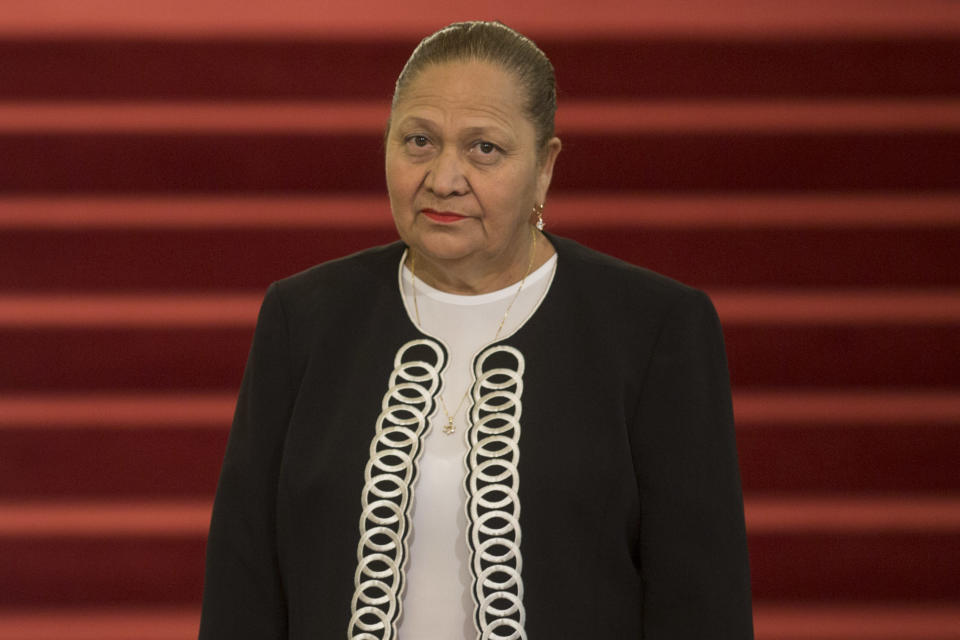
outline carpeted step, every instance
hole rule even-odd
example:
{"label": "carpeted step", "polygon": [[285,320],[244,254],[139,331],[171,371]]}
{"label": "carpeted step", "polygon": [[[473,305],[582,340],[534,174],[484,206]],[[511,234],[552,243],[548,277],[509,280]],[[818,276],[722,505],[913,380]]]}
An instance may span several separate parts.
{"label": "carpeted step", "polygon": [[[350,252],[396,240],[397,236],[386,210],[381,225],[375,228],[352,228],[346,225],[352,212],[344,210],[345,222],[327,227],[247,229],[13,229],[0,232],[0,252],[7,264],[0,273],[0,291],[81,291],[166,290],[189,291],[262,290],[272,281]],[[582,228],[564,228],[560,222],[547,228],[609,254],[654,270],[700,288],[723,287],[960,287],[960,271],[955,262],[956,248],[960,243],[960,226],[870,229],[752,228],[742,229],[633,227],[626,220],[623,228],[589,228],[590,210],[584,210]]]}
{"label": "carpeted step", "polygon": [[139,608],[108,606],[97,608],[53,608],[0,610],[0,640],[196,640],[200,613],[196,605],[177,607],[153,607]]}
{"label": "carpeted step", "polygon": [[168,394],[59,394],[0,397],[0,450],[6,452],[0,470],[0,500],[35,499],[59,500],[108,498],[142,500],[187,497],[211,499],[216,485],[235,402],[235,393],[203,394],[193,392]]}
{"label": "carpeted step", "polygon": [[[233,390],[238,386],[249,345],[260,295],[0,296],[0,352],[19,366],[0,369],[0,388],[8,392],[138,390]],[[882,292],[856,291],[799,292],[785,291],[712,291],[724,325],[732,380],[735,387],[804,387],[857,386],[893,389],[900,387],[960,387],[960,372],[955,355],[960,351],[960,296],[954,290]],[[883,366],[877,366],[877,348],[883,351]]]}
{"label": "carpeted step", "polygon": [[[876,602],[952,603],[960,596],[960,587],[954,579],[960,569],[960,504],[956,497],[903,496],[895,498],[749,498],[746,504],[754,595],[757,601]],[[48,503],[0,503],[0,588],[5,606],[94,606],[108,604],[136,606],[190,604],[199,601],[202,585],[204,539],[209,516],[208,502]],[[824,576],[824,567],[830,567],[830,577]]]}
{"label": "carpeted step", "polygon": [[124,425],[78,429],[51,427],[40,430],[0,427],[0,447],[4,452],[4,463],[0,470],[0,499],[88,499],[102,497],[137,499],[182,497],[213,497],[226,444],[230,418],[215,427],[202,425],[186,428],[172,428],[141,426],[134,428]]}
{"label": "carpeted step", "polygon": [[[596,97],[565,101],[556,115],[556,130],[561,137],[589,134],[659,134],[688,132],[738,133],[888,133],[892,131],[929,132],[956,131],[960,122],[955,95],[925,97],[885,97],[820,99],[726,98],[708,97],[682,100]],[[292,133],[376,135],[383,132],[390,105],[386,100],[334,99],[328,100],[213,101],[209,100],[141,101],[48,101],[26,100],[0,102],[0,130],[7,134],[128,133],[175,134],[265,134]]]}
{"label": "carpeted step", "polygon": [[[901,387],[950,387],[960,385],[960,366],[956,357],[960,350],[960,334],[955,323],[904,326],[888,325],[842,325],[798,326],[752,325],[748,320],[744,325],[727,322],[724,327],[732,384],[742,387],[777,387],[822,388],[834,386],[880,387],[890,389]],[[878,352],[883,354],[878,362]]]}
{"label": "carpeted step", "polygon": [[[566,230],[707,229],[920,229],[933,227],[960,228],[960,192],[873,193],[867,192],[803,193],[702,193],[698,194],[589,192],[581,194],[563,194],[549,197],[550,222]],[[381,189],[369,194],[316,196],[287,195],[254,197],[238,196],[82,196],[65,198],[53,196],[0,196],[0,228],[7,230],[185,230],[382,229],[390,226],[386,193]]]}
{"label": "carpeted step", "polygon": [[[896,98],[789,102],[767,99],[662,101],[593,99],[572,101],[558,112],[557,126],[566,147],[554,179],[554,192],[606,189],[653,191],[716,191],[957,189],[960,179],[949,170],[960,143],[957,101],[949,96],[913,99]],[[372,103],[343,102],[187,103],[0,103],[0,139],[6,152],[0,159],[0,188],[12,193],[278,193],[381,192],[383,133],[389,105],[382,100]]]}
{"label": "carpeted step", "polygon": [[[791,605],[758,603],[754,608],[754,620],[757,640],[903,640],[960,640],[960,608],[948,605],[921,606],[901,603],[872,606],[838,603],[831,605]],[[4,612],[0,609],[0,640],[189,640],[196,637],[199,614],[197,607],[139,609],[133,608],[73,608]]]}
{"label": "carpeted step", "polygon": [[924,391],[874,392],[833,390],[822,392],[802,392],[794,390],[774,392],[738,391],[734,396],[738,448],[744,489],[747,493],[808,492],[843,495],[853,493],[956,492],[960,487],[960,476],[956,472],[956,455],[960,448],[960,393],[954,390],[939,392]]}
{"label": "carpeted step", "polygon": [[[664,195],[595,195],[550,197],[547,214],[549,230],[700,287],[761,286],[837,287],[844,286],[958,286],[960,277],[953,260],[960,233],[960,196],[923,194],[893,196],[862,194],[813,195],[782,193],[764,197],[750,194]],[[261,290],[271,281],[331,258],[396,239],[385,194],[354,197],[190,198],[0,198],[0,253],[8,258],[0,276],[0,291],[216,290],[244,289]]]}
{"label": "carpeted step", "polygon": [[[817,0],[797,0],[785,5],[743,0],[729,0],[720,5],[710,0],[689,0],[683,3],[651,1],[596,0],[587,13],[579,0],[531,0],[525,3],[495,2],[488,9],[523,32],[584,36],[632,34],[647,37],[657,34],[738,34],[767,39],[808,34],[828,34],[853,38],[866,34],[935,36],[960,30],[960,12],[955,5],[935,0],[915,0],[908,5],[899,2],[879,3],[868,0],[851,0],[825,5]],[[223,0],[197,0],[190,3],[191,13],[172,11],[168,5],[153,6],[116,0],[100,0],[94,6],[76,6],[55,0],[36,0],[14,6],[7,14],[0,33],[11,36],[24,34],[99,35],[132,34],[142,38],[154,34],[173,39],[201,35],[238,35],[287,38],[303,34],[330,39],[335,35],[381,40],[397,36],[420,38],[424,32],[424,19],[440,25],[464,18],[462,9],[432,0],[411,0],[403,5],[387,2],[371,2],[369,11],[360,12],[350,4],[317,5],[296,0],[251,0],[240,5],[228,4],[234,11],[225,12]]]}
{"label": "carpeted step", "polygon": [[49,391],[147,391],[204,389],[209,390],[234,390],[239,386],[253,331],[253,326],[164,329],[91,329],[87,328],[42,330],[36,328],[0,329],[0,351],[18,366],[0,370],[0,389],[10,392]]}
{"label": "carpeted step", "polygon": [[[920,96],[960,94],[960,82],[949,66],[960,47],[960,38],[948,28],[941,34],[897,34],[897,27],[872,34],[804,34],[802,29],[778,39],[758,24],[753,33],[715,33],[651,34],[639,24],[635,34],[539,36],[534,29],[530,33],[553,60],[563,97],[577,98],[587,96],[677,98],[767,96],[786,98],[901,95]],[[119,35],[82,37],[29,35],[0,37],[0,99],[282,99],[353,98],[382,100],[389,95],[404,62],[423,33],[422,28],[402,38],[373,34],[356,37],[247,37],[189,35],[176,37]],[[576,10],[581,29],[589,26],[589,18]],[[699,15],[690,24],[702,29],[707,21]],[[598,73],[613,61],[618,73]],[[901,31],[909,30],[908,16],[902,16]],[[872,8],[862,14],[876,14]]]}
{"label": "carpeted step", "polygon": [[825,604],[848,600],[872,602],[895,599],[917,603],[955,603],[960,596],[960,585],[955,578],[960,570],[960,555],[955,552],[960,542],[960,505],[948,496],[868,497],[851,495],[831,498],[787,499],[780,496],[761,497],[755,495],[746,500],[753,592],[758,600],[821,602]]}
{"label": "carpeted step", "polygon": [[757,640],[902,640],[906,638],[920,640],[957,640],[960,636],[960,610],[954,605],[919,605],[912,603],[887,603],[876,605],[851,605],[847,603],[835,602],[828,604],[783,604],[761,603],[754,606],[755,635]]}
{"label": "carpeted step", "polygon": [[[955,190],[960,188],[960,176],[952,169],[960,148],[960,132],[813,133],[695,132],[668,133],[569,134],[554,176],[554,193],[582,190],[692,191],[877,190]],[[274,194],[280,192],[311,194],[338,192],[375,192],[383,189],[382,134],[254,133],[39,133],[0,133],[0,190],[11,194],[194,193]]]}
{"label": "carpeted step", "polygon": [[[212,498],[233,412],[234,394],[171,394],[143,394],[41,395],[0,397],[0,451],[4,451],[4,464],[0,466],[0,500]],[[956,452],[960,450],[960,392],[868,393],[848,390],[814,393],[737,391],[734,400],[742,481],[746,494],[781,492],[786,496],[803,493],[960,492],[960,477],[956,472]]]}
{"label": "carpeted step", "polygon": [[0,595],[5,607],[111,605],[173,605],[197,603],[201,596],[206,531],[209,523],[209,502],[80,502],[38,503],[18,501],[0,505]]}

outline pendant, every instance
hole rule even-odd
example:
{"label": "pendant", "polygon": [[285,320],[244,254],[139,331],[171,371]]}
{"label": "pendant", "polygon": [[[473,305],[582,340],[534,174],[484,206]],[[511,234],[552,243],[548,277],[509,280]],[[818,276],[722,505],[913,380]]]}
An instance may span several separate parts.
{"label": "pendant", "polygon": [[451,418],[448,418],[448,422],[443,428],[443,433],[446,435],[450,435],[454,433],[456,428]]}

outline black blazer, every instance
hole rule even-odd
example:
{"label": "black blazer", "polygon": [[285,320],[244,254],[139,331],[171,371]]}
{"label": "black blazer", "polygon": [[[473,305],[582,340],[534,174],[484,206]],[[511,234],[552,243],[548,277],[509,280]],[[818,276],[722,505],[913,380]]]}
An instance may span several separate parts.
{"label": "black blazer", "polygon": [[[726,359],[718,318],[706,294],[555,236],[548,236],[559,254],[555,279],[542,304],[521,329],[478,354],[465,485],[477,628],[504,638],[514,631],[531,640],[602,637],[658,640],[752,638],[749,572]],[[396,638],[395,624],[401,612],[409,513],[426,416],[433,412],[446,356],[443,345],[418,331],[405,312],[397,280],[403,244],[395,243],[318,266],[271,285],[260,312],[219,483],[208,544],[200,639]]]}

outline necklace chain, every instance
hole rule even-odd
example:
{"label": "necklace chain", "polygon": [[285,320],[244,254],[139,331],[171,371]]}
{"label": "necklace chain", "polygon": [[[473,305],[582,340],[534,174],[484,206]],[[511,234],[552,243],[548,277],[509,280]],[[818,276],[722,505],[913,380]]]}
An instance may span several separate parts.
{"label": "necklace chain", "polygon": [[[520,282],[519,286],[501,318],[497,329],[491,342],[495,342],[499,338],[511,309],[518,298],[527,278],[531,274],[535,256],[535,252],[537,240],[537,233],[531,225],[531,247],[527,270]],[[455,417],[459,412],[469,393],[470,389],[469,385],[452,413],[448,409],[443,394],[438,395],[448,422],[443,426],[443,434],[452,435],[456,429],[454,422]],[[422,331],[422,325],[419,312],[416,283],[415,261],[416,253],[411,248],[411,272],[412,294],[417,325]]]}

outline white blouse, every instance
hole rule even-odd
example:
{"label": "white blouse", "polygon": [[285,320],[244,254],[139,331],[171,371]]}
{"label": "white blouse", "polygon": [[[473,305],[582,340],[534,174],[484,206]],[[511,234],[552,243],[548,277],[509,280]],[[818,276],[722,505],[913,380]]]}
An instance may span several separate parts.
{"label": "white blouse", "polygon": [[[466,536],[465,491],[464,486],[468,400],[465,396],[472,382],[471,363],[478,352],[492,342],[505,311],[516,296],[498,339],[506,338],[523,326],[539,306],[553,281],[557,259],[555,255],[526,277],[518,296],[519,282],[504,289],[481,295],[455,295],[432,288],[417,278],[416,289],[421,331],[443,342],[448,351],[449,361],[443,376],[443,399],[457,429],[450,436],[442,432],[448,418],[441,405],[437,408],[425,437],[412,509],[412,524],[405,592],[397,637],[409,640],[447,640],[476,637]],[[400,284],[407,312],[412,322],[417,323],[410,270],[403,265],[400,275]]]}

